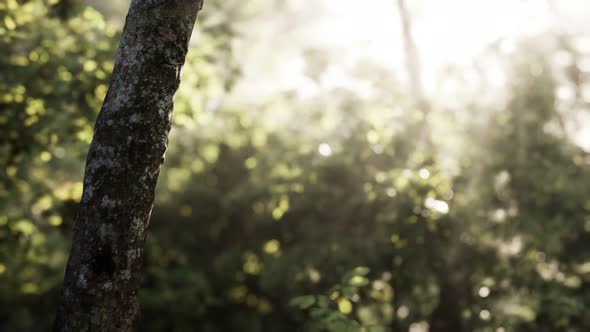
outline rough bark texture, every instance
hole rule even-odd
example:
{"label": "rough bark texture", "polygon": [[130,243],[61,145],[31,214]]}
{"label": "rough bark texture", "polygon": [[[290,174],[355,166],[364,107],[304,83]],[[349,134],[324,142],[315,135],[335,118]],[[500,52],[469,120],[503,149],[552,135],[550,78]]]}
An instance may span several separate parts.
{"label": "rough bark texture", "polygon": [[74,237],[55,323],[53,331],[132,331],[136,329],[139,315],[138,293],[146,232],[153,204],[155,187],[167,145],[172,116],[173,97],[179,85],[181,68],[184,63],[190,37],[198,11],[202,6],[202,0],[132,0],[116,59],[110,87],[96,123],[93,141],[88,152],[81,205],[74,225]]}

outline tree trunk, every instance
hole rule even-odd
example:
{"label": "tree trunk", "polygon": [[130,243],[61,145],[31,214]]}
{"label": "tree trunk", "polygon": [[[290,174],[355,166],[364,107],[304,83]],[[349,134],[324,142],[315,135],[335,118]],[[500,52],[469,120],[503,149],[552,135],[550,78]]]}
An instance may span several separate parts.
{"label": "tree trunk", "polygon": [[400,18],[403,41],[405,56],[406,68],[408,73],[408,77],[411,89],[412,96],[421,112],[425,113],[424,116],[426,117],[429,110],[429,106],[425,96],[422,81],[422,76],[419,56],[412,30],[412,26],[411,19],[404,0],[399,0],[397,1]]}
{"label": "tree trunk", "polygon": [[116,58],[110,87],[96,123],[93,140],[87,156],[82,199],[75,223],[73,241],[53,331],[132,331],[137,328],[139,313],[138,295],[146,231],[151,213],[157,179],[167,145],[172,116],[173,97],[179,85],[181,68],[184,63],[189,41],[197,13],[202,8],[202,0],[132,0]]}
{"label": "tree trunk", "polygon": [[429,332],[461,332],[465,331],[463,324],[461,300],[461,292],[454,283],[446,280],[442,281],[439,281],[439,302],[437,306],[431,314],[429,321]]}

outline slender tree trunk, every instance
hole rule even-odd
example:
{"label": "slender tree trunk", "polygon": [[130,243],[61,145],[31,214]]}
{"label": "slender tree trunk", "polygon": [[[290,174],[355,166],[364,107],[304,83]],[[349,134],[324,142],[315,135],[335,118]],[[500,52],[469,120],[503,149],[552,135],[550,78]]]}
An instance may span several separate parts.
{"label": "slender tree trunk", "polygon": [[401,24],[404,48],[406,67],[408,73],[408,77],[411,89],[412,96],[420,110],[420,111],[424,113],[424,117],[427,117],[429,109],[430,108],[425,97],[422,81],[422,77],[420,61],[415,41],[413,36],[411,19],[404,0],[399,0],[397,1]]}
{"label": "slender tree trunk", "polygon": [[457,287],[454,282],[449,282],[446,280],[446,276],[442,276],[443,280],[439,281],[439,302],[437,306],[433,311],[429,319],[429,332],[461,332],[465,331],[463,326],[462,309],[460,302],[461,292]]}
{"label": "slender tree trunk", "polygon": [[[398,276],[393,274],[391,281],[391,286],[393,291],[392,312],[393,312],[391,324],[391,332],[398,332],[400,331],[398,315],[399,303],[400,294],[399,293],[400,289],[398,286]],[[397,274],[399,269],[395,268],[393,270]]]}
{"label": "slender tree trunk", "polygon": [[96,123],[93,140],[88,153],[85,172],[83,195],[74,228],[74,237],[55,323],[53,331],[132,331],[137,328],[139,313],[138,293],[146,232],[153,204],[155,187],[167,145],[172,116],[173,97],[179,85],[181,68],[184,63],[189,41],[197,13],[202,8],[202,0],[132,0],[116,58],[110,87]]}
{"label": "slender tree trunk", "polygon": [[[426,97],[422,80],[422,74],[420,58],[412,30],[412,21],[405,0],[397,0],[398,10],[400,16],[400,20],[406,66],[410,88],[411,97],[415,106],[422,115],[422,120],[410,127],[409,132],[417,137],[416,144],[423,145],[431,150],[433,143],[430,137],[429,115],[431,108],[431,103]],[[409,149],[414,149],[414,146]]]}

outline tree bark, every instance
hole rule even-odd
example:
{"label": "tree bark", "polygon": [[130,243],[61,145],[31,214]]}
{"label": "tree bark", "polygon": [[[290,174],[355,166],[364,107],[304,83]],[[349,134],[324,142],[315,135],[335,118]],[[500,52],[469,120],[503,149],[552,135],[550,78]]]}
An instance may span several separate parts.
{"label": "tree bark", "polygon": [[132,0],[118,50],[109,89],[95,126],[94,137],[89,149],[85,170],[83,195],[75,223],[73,241],[53,331],[132,331],[137,328],[139,313],[138,295],[146,232],[153,204],[157,179],[167,146],[172,117],[173,97],[179,85],[181,68],[184,62],[197,13],[202,8],[202,0]]}

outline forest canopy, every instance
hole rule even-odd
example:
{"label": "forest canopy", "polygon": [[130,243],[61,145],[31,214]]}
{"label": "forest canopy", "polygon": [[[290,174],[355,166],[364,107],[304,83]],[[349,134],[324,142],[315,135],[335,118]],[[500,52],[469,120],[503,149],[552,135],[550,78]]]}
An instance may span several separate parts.
{"label": "forest canopy", "polygon": [[[304,2],[287,0],[229,1],[206,0],[193,34],[174,105],[174,124],[159,181],[148,233],[141,286],[141,331],[495,331],[590,331],[590,25],[579,15],[590,6],[578,1],[540,1],[393,0]],[[128,2],[60,0],[0,0],[0,331],[47,331],[53,322],[81,196],[84,165],[96,118],[106,95]]]}

